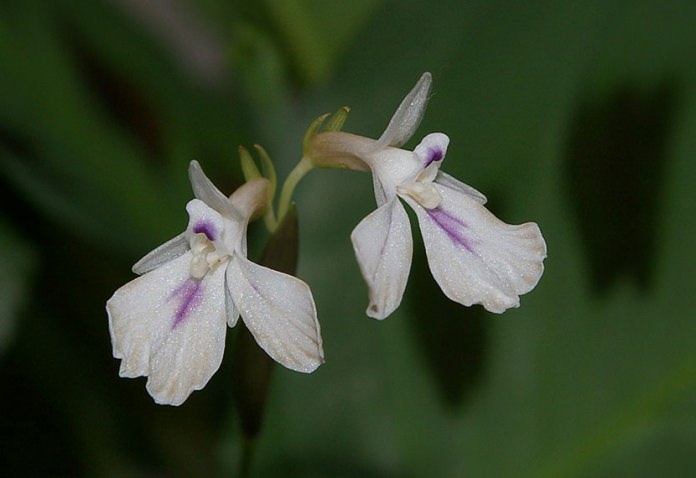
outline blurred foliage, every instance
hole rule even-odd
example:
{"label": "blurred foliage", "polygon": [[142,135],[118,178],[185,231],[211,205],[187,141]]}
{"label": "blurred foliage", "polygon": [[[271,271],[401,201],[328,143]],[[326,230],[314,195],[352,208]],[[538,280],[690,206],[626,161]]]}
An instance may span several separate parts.
{"label": "blurred foliage", "polygon": [[[410,285],[402,309],[382,323],[364,317],[367,296],[348,238],[353,226],[374,208],[370,179],[366,175],[336,171],[314,171],[299,188],[300,276],[312,286],[322,325],[327,362],[311,377],[276,368],[252,476],[344,477],[506,476],[539,477],[679,477],[696,475],[696,299],[693,293],[696,231],[693,185],[696,169],[696,62],[694,58],[696,3],[687,1],[469,2],[270,0],[256,2],[92,0],[0,1],[0,334],[1,476],[232,476],[240,461],[241,426],[232,401],[233,366],[230,352],[209,385],[178,408],[154,406],[141,380],[121,380],[111,352],[104,303],[114,290],[132,278],[130,264],[185,226],[184,204],[191,196],[185,165],[197,158],[221,190],[230,192],[241,182],[236,146],[263,143],[283,174],[299,158],[302,134],[311,120],[346,103],[353,108],[346,130],[378,137],[398,103],[424,70],[434,72],[434,93],[418,135],[442,130],[452,137],[445,169],[488,195],[491,210],[508,222],[538,221],[549,245],[548,269],[538,288],[522,299],[522,308],[497,316],[447,303],[433,284],[417,242]],[[257,254],[263,247],[258,227],[251,228],[250,246]]]}

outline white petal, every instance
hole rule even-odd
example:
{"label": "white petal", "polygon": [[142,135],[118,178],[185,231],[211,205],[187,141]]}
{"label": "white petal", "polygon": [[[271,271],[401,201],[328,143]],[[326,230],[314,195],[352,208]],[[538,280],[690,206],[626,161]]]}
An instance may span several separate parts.
{"label": "white petal", "polygon": [[235,255],[231,260],[227,270],[227,284],[236,307],[241,312],[242,320],[260,346],[275,360],[290,369],[306,373],[312,372],[324,361],[321,334],[314,303],[309,287],[302,281],[294,277],[253,263],[240,255]]}
{"label": "white petal", "polygon": [[387,146],[401,147],[412,135],[418,127],[422,119],[427,105],[428,97],[432,81],[432,77],[430,73],[426,72],[421,77],[415,86],[402,101],[390,121],[387,127],[377,142],[377,150]]}
{"label": "white petal", "polygon": [[439,170],[435,178],[435,182],[450,189],[466,194],[470,196],[481,204],[485,204],[487,200],[486,196],[477,190],[446,173],[440,170]]}
{"label": "white petal", "polygon": [[161,245],[149,253],[137,262],[132,268],[134,273],[141,275],[154,269],[165,263],[170,261],[184,254],[189,249],[189,244],[184,232]]}
{"label": "white petal", "polygon": [[421,207],[411,199],[405,198],[416,211],[424,239],[430,268],[434,277],[446,295],[453,300],[467,306],[480,302],[490,312],[501,313],[510,307],[519,307],[519,296],[534,289],[543,272],[543,261],[546,256],[546,245],[537,224],[508,225],[498,219],[470,195],[438,186],[443,198],[440,207],[430,210]]}
{"label": "white petal", "polygon": [[233,328],[236,324],[238,320],[240,315],[239,311],[234,304],[234,300],[226,284],[225,289],[225,302],[227,317],[227,323],[228,327]]}
{"label": "white petal", "polygon": [[368,316],[383,320],[399,306],[406,286],[412,258],[412,238],[408,217],[398,198],[395,197],[374,211],[359,223],[353,231],[351,237],[358,262],[369,289],[369,305],[366,312]]}
{"label": "white petal", "polygon": [[210,207],[214,209],[225,217],[237,220],[241,220],[241,214],[233,207],[228,199],[210,180],[203,171],[199,163],[194,160],[189,164],[189,177],[195,197],[204,202]]}
{"label": "white petal", "polygon": [[107,303],[107,309],[114,357],[121,359],[120,375],[124,377],[148,376],[147,389],[157,403],[179,405],[195,390],[202,389],[220,365],[224,349],[225,331],[224,267],[219,267],[209,273],[199,282],[189,277],[189,264],[192,256],[189,252],[136,279],[117,290]]}
{"label": "white petal", "polygon": [[[443,133],[430,133],[424,137],[414,150],[414,153],[421,159],[423,168],[433,165],[437,165],[437,166],[434,172],[436,172],[445,156],[449,142],[448,136]],[[434,173],[433,176],[427,179],[434,180]]]}
{"label": "white petal", "polygon": [[365,162],[371,166],[373,177],[374,191],[378,206],[380,206],[396,197],[396,191],[397,187],[407,181],[412,180],[423,170],[421,160],[416,154],[411,151],[391,147],[371,154],[365,157]]}
{"label": "white petal", "polygon": [[372,177],[373,181],[373,186],[376,202],[378,207],[382,206],[388,200],[384,188],[381,183],[377,175],[373,173]]}

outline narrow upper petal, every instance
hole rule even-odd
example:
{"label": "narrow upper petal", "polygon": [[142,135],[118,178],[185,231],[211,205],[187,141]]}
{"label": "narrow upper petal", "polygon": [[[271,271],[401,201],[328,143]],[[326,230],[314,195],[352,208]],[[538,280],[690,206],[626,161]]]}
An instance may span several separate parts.
{"label": "narrow upper petal", "polygon": [[369,289],[369,305],[367,309],[367,315],[374,318],[383,319],[389,315],[400,305],[406,285],[412,258],[412,238],[408,217],[398,198],[394,197],[374,211],[360,222],[352,232],[351,237],[358,262]]}
{"label": "narrow upper petal", "polygon": [[137,262],[132,268],[133,272],[140,275],[150,271],[165,263],[170,261],[184,254],[189,248],[189,242],[184,232],[161,245],[149,253]]}
{"label": "narrow upper petal", "polygon": [[195,160],[190,162],[189,171],[189,177],[195,197],[208,205],[227,218],[232,218],[236,220],[241,220],[241,214],[233,207],[228,199],[210,180],[203,171],[199,163]]}
{"label": "narrow upper petal", "polygon": [[414,87],[403,100],[392,117],[387,127],[377,142],[378,143],[377,150],[387,146],[400,147],[408,140],[419,126],[425,111],[427,105],[428,97],[432,81],[431,73],[425,72]]}
{"label": "narrow upper petal", "polygon": [[510,307],[519,307],[519,296],[529,291],[535,287],[543,271],[543,261],[546,256],[546,245],[537,224],[508,225],[501,221],[481,205],[480,201],[468,194],[437,185],[443,198],[440,207],[425,210],[410,198],[404,198],[415,210],[424,239],[429,265],[434,277],[446,295],[453,300],[467,306],[480,302],[490,312],[501,313]]}
{"label": "narrow upper petal", "polygon": [[243,321],[258,343],[272,358],[286,367],[296,371],[308,373],[313,371],[324,362],[322,340],[314,302],[309,287],[302,281],[292,276],[255,264],[237,253],[231,260],[227,270],[227,286],[235,305],[240,312]]}
{"label": "narrow upper petal", "polygon": [[179,405],[195,390],[202,389],[220,365],[223,354],[226,326],[224,287],[224,267],[219,267],[211,271],[201,280],[192,279],[189,274],[189,264],[193,255],[187,253],[136,279],[117,290],[107,303],[107,310],[114,357],[121,359],[120,375],[124,377],[148,376],[147,389],[156,402],[162,404]]}

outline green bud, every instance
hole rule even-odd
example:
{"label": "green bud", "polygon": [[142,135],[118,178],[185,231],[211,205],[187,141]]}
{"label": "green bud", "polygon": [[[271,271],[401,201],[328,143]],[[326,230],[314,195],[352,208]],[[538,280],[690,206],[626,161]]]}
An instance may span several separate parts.
{"label": "green bud", "polygon": [[242,146],[238,147],[239,152],[242,170],[244,176],[247,181],[258,178],[263,177],[260,171],[256,165],[248,150]]}
{"label": "green bud", "polygon": [[326,125],[322,130],[325,131],[340,131],[345,123],[347,119],[350,112],[350,108],[348,106],[344,106],[340,108],[331,116]]}
{"label": "green bud", "polygon": [[308,146],[311,142],[312,138],[318,133],[325,120],[332,114],[326,113],[315,120],[311,124],[307,130],[304,136],[303,141],[303,148],[306,153]]}
{"label": "green bud", "polygon": [[258,153],[261,160],[261,165],[264,175],[270,182],[268,191],[269,201],[273,202],[272,201],[275,195],[276,190],[277,186],[277,176],[275,168],[272,161],[270,157],[266,151],[262,146],[255,144],[254,146]]}

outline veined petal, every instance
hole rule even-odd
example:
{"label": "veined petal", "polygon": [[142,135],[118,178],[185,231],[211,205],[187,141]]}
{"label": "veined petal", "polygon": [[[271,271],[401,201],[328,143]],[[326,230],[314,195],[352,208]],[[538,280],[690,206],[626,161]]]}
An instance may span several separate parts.
{"label": "veined petal", "polygon": [[469,194],[438,186],[442,197],[441,206],[431,210],[424,209],[410,198],[404,198],[415,210],[424,239],[429,265],[434,277],[444,292],[450,299],[467,306],[477,303],[481,304],[490,312],[501,313],[510,307],[519,307],[519,296],[529,291],[535,287],[543,271],[543,261],[546,256],[546,244],[536,223],[528,223],[520,225],[508,225],[498,219]]}
{"label": "veined petal", "polygon": [[241,220],[241,214],[233,207],[228,199],[210,180],[203,171],[199,163],[194,160],[189,164],[189,177],[195,197],[205,203],[210,207],[214,209],[225,217],[237,220]]}
{"label": "veined petal", "polygon": [[156,402],[162,404],[179,405],[195,390],[202,389],[221,364],[224,347],[226,316],[224,302],[224,267],[219,267],[211,271],[201,280],[193,280],[189,274],[189,264],[193,255],[187,253],[136,279],[117,290],[107,303],[107,310],[114,357],[122,360],[120,370],[121,377],[148,376],[147,389]]}
{"label": "veined petal", "polygon": [[189,243],[184,233],[182,233],[161,245],[146,255],[135,264],[133,265],[132,269],[134,273],[141,275],[154,269],[165,263],[170,261],[184,254],[189,248]]}
{"label": "veined petal", "polygon": [[302,281],[292,276],[255,264],[237,253],[231,260],[227,270],[227,285],[236,307],[241,312],[242,320],[260,346],[275,360],[289,369],[306,373],[312,372],[324,361],[322,341],[314,302],[309,287]]}
{"label": "veined petal", "polygon": [[368,316],[379,319],[384,319],[400,305],[406,285],[412,258],[412,238],[408,217],[398,198],[394,197],[361,221],[352,232],[351,237],[359,266],[369,288],[369,305],[366,312]]}
{"label": "veined petal", "polygon": [[418,127],[422,119],[427,105],[428,97],[432,81],[431,73],[425,72],[414,87],[403,100],[392,117],[386,129],[377,141],[378,145],[376,149],[380,149],[387,146],[400,147],[409,139]]}

